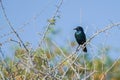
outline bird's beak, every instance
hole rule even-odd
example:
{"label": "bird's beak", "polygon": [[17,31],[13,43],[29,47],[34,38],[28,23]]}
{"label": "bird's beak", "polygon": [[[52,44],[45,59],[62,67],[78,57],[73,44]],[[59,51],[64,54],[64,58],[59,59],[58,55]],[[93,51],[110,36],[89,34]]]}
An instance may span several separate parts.
{"label": "bird's beak", "polygon": [[76,30],[76,28],[72,29],[75,30]]}

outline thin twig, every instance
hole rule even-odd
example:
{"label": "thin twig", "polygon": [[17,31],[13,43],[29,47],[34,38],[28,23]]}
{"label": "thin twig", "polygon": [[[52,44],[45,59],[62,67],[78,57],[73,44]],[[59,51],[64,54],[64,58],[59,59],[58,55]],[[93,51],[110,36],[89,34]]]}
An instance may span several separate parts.
{"label": "thin twig", "polygon": [[[51,23],[49,22],[46,27],[45,32],[44,30],[43,35],[39,44],[39,47],[41,47],[42,43],[45,38],[48,31],[51,25]],[[63,2],[63,0],[61,0],[61,1],[58,5],[56,10],[52,18],[53,19],[57,16],[57,12],[58,13],[61,6]]]}
{"label": "thin twig", "polygon": [[[83,45],[89,44],[91,40],[101,33],[106,31],[116,26],[119,26],[120,24],[120,23],[115,23],[117,24],[113,24],[109,25],[106,27],[94,33],[82,46],[84,49],[85,46]],[[66,58],[60,63],[55,67],[53,68],[55,69],[51,70],[51,72],[55,72],[53,71],[55,70],[67,60],[75,55],[78,51],[78,49],[79,51],[81,46],[79,46],[74,53],[69,56]]]}
{"label": "thin twig", "polygon": [[2,78],[0,79],[5,80],[4,75],[2,71],[0,71],[0,74]]}
{"label": "thin twig", "polygon": [[[86,62],[85,57],[85,53],[83,53],[83,59],[84,67],[86,68]],[[87,73],[86,69],[84,71],[84,77],[86,77]],[[86,79],[85,78],[85,80],[86,80]]]}
{"label": "thin twig", "polygon": [[101,78],[100,80],[103,80],[104,79],[104,75],[105,77],[109,71],[113,68],[120,59],[120,55],[111,66],[112,67],[110,67],[106,70],[104,74]]}
{"label": "thin twig", "polygon": [[[78,79],[80,79],[79,75],[74,68],[71,63],[71,60],[69,58],[67,61],[72,70],[74,71]],[[60,51],[65,58],[67,58],[67,57],[64,53],[62,49],[54,42],[52,42]],[[65,73],[66,73],[66,72],[65,71]],[[64,73],[64,75],[65,75],[65,74]]]}
{"label": "thin twig", "polygon": [[[19,26],[19,28],[15,31],[22,31],[23,27],[24,29],[25,27],[26,26],[32,22],[33,21],[37,19],[46,9],[47,7],[48,9],[49,5],[54,1],[50,1],[52,2],[47,3],[44,7],[40,12],[33,16],[29,19]],[[3,38],[10,35],[14,33],[13,31],[6,33],[0,36],[0,38]],[[0,26],[0,31],[2,29]],[[3,27],[4,27],[4,26],[3,25]]]}
{"label": "thin twig", "polygon": [[9,40],[18,44],[19,44],[20,48],[21,46],[20,42],[17,41],[10,38]]}
{"label": "thin twig", "polygon": [[7,16],[3,5],[2,0],[0,0],[0,3],[2,8],[3,14],[9,26],[14,33],[21,43],[27,52],[29,52],[29,51],[22,40],[19,35],[15,30],[13,27],[13,26]]}
{"label": "thin twig", "polygon": [[87,76],[83,79],[80,80],[85,80],[92,76],[93,74],[97,72],[98,71],[94,71],[92,72]]}
{"label": "thin twig", "polygon": [[100,30],[93,34],[91,38],[87,41],[86,41],[85,45],[86,44],[89,42],[95,37],[99,34],[108,30],[116,26],[119,26],[120,24],[120,23],[113,23],[115,24],[111,24]]}

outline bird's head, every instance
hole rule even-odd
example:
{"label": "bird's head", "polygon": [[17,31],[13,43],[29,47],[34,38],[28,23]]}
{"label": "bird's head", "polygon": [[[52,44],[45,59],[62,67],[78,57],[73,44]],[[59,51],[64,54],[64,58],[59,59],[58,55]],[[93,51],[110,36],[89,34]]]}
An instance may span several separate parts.
{"label": "bird's head", "polygon": [[82,27],[80,26],[76,26],[78,27],[74,28],[74,30],[79,31],[84,31]]}

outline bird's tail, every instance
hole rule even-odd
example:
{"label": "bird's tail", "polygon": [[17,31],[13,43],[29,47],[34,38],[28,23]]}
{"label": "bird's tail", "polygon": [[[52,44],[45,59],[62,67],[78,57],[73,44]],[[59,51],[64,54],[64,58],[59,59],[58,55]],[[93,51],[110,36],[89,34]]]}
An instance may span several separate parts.
{"label": "bird's tail", "polygon": [[87,48],[86,47],[82,50],[85,52],[87,52]]}

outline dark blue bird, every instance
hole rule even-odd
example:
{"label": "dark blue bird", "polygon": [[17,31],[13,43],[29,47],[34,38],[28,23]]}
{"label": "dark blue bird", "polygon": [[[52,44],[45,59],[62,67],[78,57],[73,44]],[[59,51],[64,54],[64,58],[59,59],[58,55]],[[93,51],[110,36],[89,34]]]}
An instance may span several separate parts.
{"label": "dark blue bird", "polygon": [[[86,36],[82,27],[81,26],[77,26],[77,27],[73,29],[76,30],[75,34],[75,38],[77,42],[79,45],[83,45],[86,41]],[[87,52],[87,49],[85,44],[83,50],[85,52]]]}

